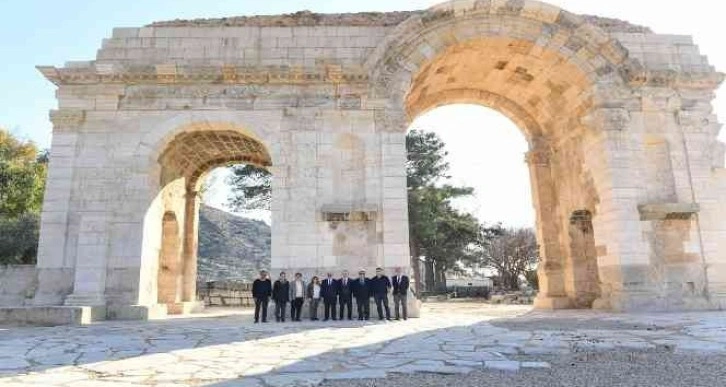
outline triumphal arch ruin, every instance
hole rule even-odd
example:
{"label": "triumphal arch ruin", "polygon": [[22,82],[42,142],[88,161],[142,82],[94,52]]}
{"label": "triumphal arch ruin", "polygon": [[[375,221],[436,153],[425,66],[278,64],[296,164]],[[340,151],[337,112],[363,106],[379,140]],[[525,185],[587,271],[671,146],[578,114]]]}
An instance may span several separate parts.
{"label": "triumphal arch ruin", "polygon": [[720,127],[710,105],[723,76],[710,66],[690,37],[656,34],[647,28],[616,20],[578,15],[532,0],[463,0],[444,3],[424,11],[324,15],[305,12],[287,15],[159,22],[142,28],[117,28],[103,43],[94,61],[68,63],[63,67],[38,67],[45,77],[58,86],[58,108],[49,114],[54,126],[48,185],[43,213],[34,305],[100,306],[109,318],[148,316],[153,310],[183,311],[195,295],[198,195],[200,178],[212,168],[236,161],[267,167],[274,175],[272,213],[272,268],[321,273],[329,269],[410,266],[408,240],[405,136],[409,122],[424,112],[444,104],[473,103],[497,109],[519,125],[530,146],[526,159],[530,169],[541,251],[539,308],[595,307],[616,310],[678,310],[726,307],[726,228],[724,146],[716,140]]}

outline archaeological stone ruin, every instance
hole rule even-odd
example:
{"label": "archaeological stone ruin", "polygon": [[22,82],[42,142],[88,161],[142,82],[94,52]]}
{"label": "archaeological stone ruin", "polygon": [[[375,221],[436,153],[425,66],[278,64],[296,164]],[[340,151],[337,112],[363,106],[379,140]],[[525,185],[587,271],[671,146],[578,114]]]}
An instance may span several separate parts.
{"label": "archaeological stone ruin", "polygon": [[722,79],[689,36],[664,35],[618,20],[579,15],[533,0],[456,0],[423,11],[324,15],[303,12],[287,15],[159,22],[140,28],[116,28],[91,61],[66,63],[64,67],[38,66],[39,71],[57,87],[58,108],[49,114],[54,128],[47,190],[43,209],[38,262],[23,314],[30,320],[34,313],[91,313],[93,318],[148,318],[195,309],[197,232],[200,182],[209,170],[232,162],[256,164],[272,171],[272,270],[302,271],[308,277],[331,270],[410,267],[404,137],[411,120],[438,106],[460,103],[481,104],[503,113],[518,125],[530,145],[526,158],[530,170],[541,255],[537,308],[595,308],[621,311],[714,309],[726,307],[726,175],[723,144],[716,140],[720,127],[711,107],[714,94]]}

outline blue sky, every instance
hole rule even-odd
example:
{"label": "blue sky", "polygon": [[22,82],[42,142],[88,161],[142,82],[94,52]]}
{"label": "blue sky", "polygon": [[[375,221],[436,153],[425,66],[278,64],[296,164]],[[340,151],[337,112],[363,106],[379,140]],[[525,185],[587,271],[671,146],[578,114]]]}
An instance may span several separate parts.
{"label": "blue sky", "polygon": [[[130,0],[124,1],[92,0],[0,0],[0,57],[3,63],[0,76],[0,125],[25,138],[35,140],[42,148],[50,144],[51,126],[47,118],[49,110],[55,108],[54,87],[35,70],[36,65],[62,66],[66,60],[89,60],[94,58],[103,38],[109,37],[114,27],[139,26],[162,20],[297,12],[305,9],[324,13],[341,12],[408,10],[422,9],[441,2],[437,0],[203,0]],[[435,131],[443,137],[451,153],[452,175],[456,181],[476,187],[476,199],[462,205],[490,223],[501,220],[510,225],[532,225],[533,219],[527,172],[522,159],[526,144],[515,126],[499,114],[480,108],[463,107],[456,109],[450,108],[421,117],[414,125]],[[726,34],[719,2],[711,0],[670,1],[620,0],[599,1],[587,0],[552,0],[548,2],[573,12],[615,17],[651,27],[655,32],[693,35],[701,50],[719,70],[726,71],[726,51],[723,40]],[[722,87],[715,105],[722,122],[726,119],[726,93]],[[219,204],[224,201],[224,189],[220,187]],[[476,133],[477,142],[471,142],[472,133]],[[492,181],[497,182],[496,188],[492,189]]]}

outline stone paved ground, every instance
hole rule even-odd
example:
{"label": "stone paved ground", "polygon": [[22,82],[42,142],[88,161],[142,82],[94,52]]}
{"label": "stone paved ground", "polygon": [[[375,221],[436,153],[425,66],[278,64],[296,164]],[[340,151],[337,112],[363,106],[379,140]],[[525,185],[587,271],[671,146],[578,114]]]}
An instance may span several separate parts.
{"label": "stone paved ground", "polygon": [[[231,314],[209,313],[203,318],[180,318],[149,322],[105,322],[85,327],[19,328],[0,329],[0,385],[88,386],[189,385],[244,386],[318,385],[325,379],[334,386],[337,379],[365,379],[362,385],[377,385],[374,379],[387,377],[395,385],[436,375],[496,375],[514,379],[520,375],[548,376],[564,370],[572,359],[585,356],[581,363],[598,362],[597,357],[626,353],[647,356],[706,357],[724,370],[726,365],[726,314],[720,312],[671,314],[616,315],[585,311],[566,311],[554,313],[530,312],[527,307],[507,306],[498,307],[469,303],[425,304],[422,318],[404,322],[380,323],[339,322],[328,324],[312,322],[254,325],[248,311]],[[411,385],[439,385],[445,382],[428,384],[423,379]],[[417,374],[409,378],[402,378],[396,374]]]}

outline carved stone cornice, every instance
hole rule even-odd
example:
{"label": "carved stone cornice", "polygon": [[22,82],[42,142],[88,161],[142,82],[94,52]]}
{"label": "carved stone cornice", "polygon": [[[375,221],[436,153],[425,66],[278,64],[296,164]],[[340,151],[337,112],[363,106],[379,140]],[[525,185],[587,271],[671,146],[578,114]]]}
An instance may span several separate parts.
{"label": "carved stone cornice", "polygon": [[77,110],[63,109],[61,110],[51,110],[49,116],[50,120],[53,124],[53,130],[56,131],[70,130],[79,128],[85,121],[85,110]]}
{"label": "carved stone cornice", "polygon": [[369,80],[368,72],[363,67],[347,68],[339,66],[322,66],[311,68],[280,66],[253,67],[228,65],[222,66],[184,66],[161,64],[163,65],[120,68],[110,71],[104,67],[102,72],[98,67],[68,68],[59,68],[48,66],[38,66],[38,70],[49,80],[57,85],[118,84],[269,84],[273,85],[308,84],[367,84]]}

